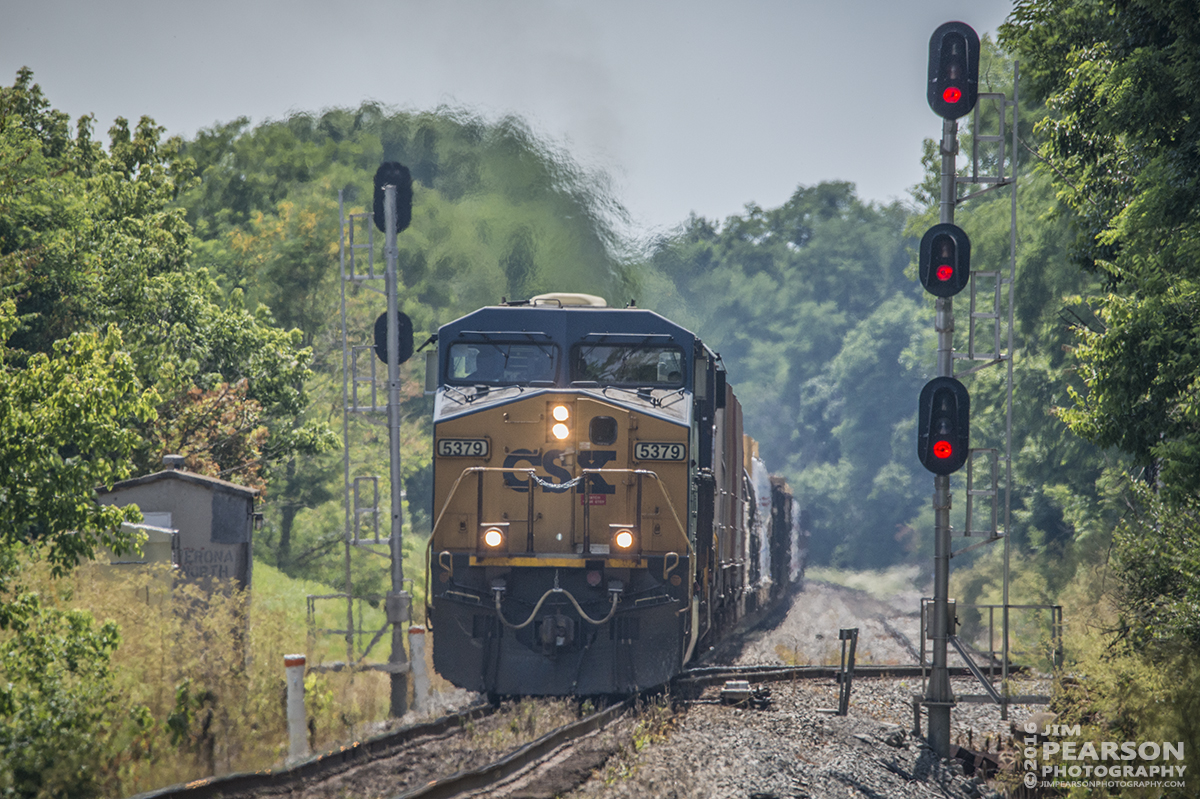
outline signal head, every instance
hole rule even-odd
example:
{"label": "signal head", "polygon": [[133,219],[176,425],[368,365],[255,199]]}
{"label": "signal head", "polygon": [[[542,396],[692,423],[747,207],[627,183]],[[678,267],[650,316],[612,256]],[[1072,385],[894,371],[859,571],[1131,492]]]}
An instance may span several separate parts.
{"label": "signal head", "polygon": [[376,227],[383,233],[387,232],[385,228],[384,187],[391,184],[396,187],[396,228],[397,234],[407,228],[411,221],[413,196],[413,184],[411,174],[407,167],[397,162],[384,162],[377,170],[374,177],[373,217]]}
{"label": "signal head", "polygon": [[923,236],[919,252],[919,274],[922,285],[930,293],[938,297],[952,297],[968,285],[970,274],[970,241],[965,231],[952,223],[941,223],[930,228]]}
{"label": "signal head", "polygon": [[[414,348],[413,335],[413,325],[411,319],[404,312],[398,312],[397,319],[399,338],[398,363],[404,363],[412,356]],[[374,350],[379,360],[386,364],[388,359],[387,312],[378,316],[374,326]]]}
{"label": "signal head", "polygon": [[957,380],[951,377],[937,377],[927,383],[920,393],[918,412],[918,457],[925,468],[937,475],[948,475],[958,470],[965,464],[969,451],[969,430],[970,398],[966,388]]}
{"label": "signal head", "polygon": [[979,37],[971,27],[961,22],[947,22],[937,28],[930,39],[928,70],[927,99],[933,111],[946,119],[957,119],[967,114],[974,108],[978,95]]}

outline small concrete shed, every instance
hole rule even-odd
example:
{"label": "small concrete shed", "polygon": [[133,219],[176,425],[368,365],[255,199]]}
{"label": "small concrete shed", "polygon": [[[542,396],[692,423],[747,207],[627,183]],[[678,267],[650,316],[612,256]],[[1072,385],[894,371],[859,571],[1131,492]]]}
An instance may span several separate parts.
{"label": "small concrete shed", "polygon": [[236,580],[240,588],[251,587],[255,490],[219,479],[187,471],[182,468],[182,456],[164,456],[164,470],[116,483],[111,490],[99,490],[98,499],[102,504],[121,506],[135,504],[141,509],[146,525],[177,530],[178,574],[190,581],[205,582],[213,578]]}

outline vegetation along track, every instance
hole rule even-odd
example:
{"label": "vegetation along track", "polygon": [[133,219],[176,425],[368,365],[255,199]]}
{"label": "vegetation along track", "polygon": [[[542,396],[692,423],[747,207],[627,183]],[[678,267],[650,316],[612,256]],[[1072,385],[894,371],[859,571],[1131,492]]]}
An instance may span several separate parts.
{"label": "vegetation along track", "polygon": [[241,797],[266,796],[278,794],[303,795],[309,788],[348,773],[369,768],[373,765],[438,743],[498,715],[499,708],[490,704],[478,704],[429,722],[406,727],[312,757],[291,766],[261,772],[239,773],[199,780],[139,794],[132,799],[237,799]]}

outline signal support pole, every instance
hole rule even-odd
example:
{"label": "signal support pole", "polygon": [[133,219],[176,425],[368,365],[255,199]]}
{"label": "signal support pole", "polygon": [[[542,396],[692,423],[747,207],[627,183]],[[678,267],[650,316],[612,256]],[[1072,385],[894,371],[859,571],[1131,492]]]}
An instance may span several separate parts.
{"label": "signal support pole", "polygon": [[[952,543],[950,521],[950,479],[948,475],[935,475],[933,502],[935,521],[934,594],[932,629],[933,647],[933,662],[924,702],[928,715],[928,740],[934,752],[944,759],[950,756],[950,714],[955,701],[949,679],[947,653],[949,627],[948,578]],[[941,151],[942,155],[940,217],[940,223],[953,223],[956,197],[957,120],[944,118]],[[952,297],[939,297],[936,301],[935,328],[938,336],[937,367],[938,376],[953,377],[953,326]]]}
{"label": "signal support pole", "polygon": [[403,590],[402,551],[402,494],[400,450],[400,391],[399,358],[400,350],[399,317],[397,303],[397,233],[398,221],[396,186],[387,184],[384,189],[386,273],[388,401],[388,416],[391,498],[391,522],[389,539],[391,562],[391,589],[386,600],[387,619],[392,625],[392,643],[389,665],[391,676],[390,714],[394,717],[403,716],[407,709],[408,667],[402,624],[408,615],[408,598]]}

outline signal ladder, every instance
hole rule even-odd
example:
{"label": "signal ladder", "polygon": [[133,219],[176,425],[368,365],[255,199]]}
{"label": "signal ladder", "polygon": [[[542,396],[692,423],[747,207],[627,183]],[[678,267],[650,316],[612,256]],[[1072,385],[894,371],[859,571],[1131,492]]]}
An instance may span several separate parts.
{"label": "signal ladder", "polygon": [[[386,383],[386,376],[376,374],[379,363],[373,344],[352,343],[348,328],[347,305],[348,288],[360,287],[378,294],[386,300],[386,289],[381,285],[386,279],[385,273],[376,273],[376,253],[374,213],[345,214],[343,193],[339,191],[339,251],[341,310],[343,443],[345,592],[308,596],[308,615],[310,636],[320,633],[340,635],[346,639],[346,663],[352,667],[388,670],[386,665],[364,665],[365,659],[389,629],[390,622],[379,631],[362,627],[362,606],[364,602],[380,605],[388,600],[384,595],[354,595],[351,562],[352,547],[359,547],[384,557],[389,557],[390,537],[380,535],[379,475],[351,475],[351,419],[353,414],[387,414],[386,397],[380,397],[379,384]],[[317,629],[315,622],[315,600],[339,600],[347,603],[346,629]],[[355,640],[361,641],[371,635],[369,643],[355,655]],[[354,610],[356,601],[359,609],[357,625]],[[325,668],[342,668],[343,664],[335,663]]]}
{"label": "signal ladder", "polygon": [[[1016,273],[1017,217],[1018,65],[1014,63],[1012,100],[999,93],[980,93],[972,115],[970,175],[956,177],[956,205],[1006,187],[1011,187],[1010,237],[1007,268],[972,270],[966,351],[954,351],[951,358],[967,366],[954,375],[959,378],[1002,364],[1006,367],[1006,408],[1003,447],[973,448],[967,460],[965,521],[962,536],[984,539],[951,553],[952,557],[1003,539],[1003,605],[970,606],[988,614],[988,647],[980,652],[952,631],[948,638],[987,693],[955,696],[958,702],[993,702],[1000,705],[1002,718],[1006,718],[1009,703],[1047,703],[1048,696],[1016,696],[1008,694],[1010,609],[1048,616],[1056,663],[1061,663],[1062,608],[1048,605],[1010,605],[1009,600],[1010,531],[1011,517],[1014,306],[1013,296]],[[932,636],[924,600],[922,608],[922,662],[924,666],[924,641]],[[957,184],[979,184],[986,187],[958,197]],[[1000,636],[995,633],[995,610],[1002,612]],[[998,665],[1002,682],[999,690],[993,685]],[[976,660],[985,662],[981,670]]]}

